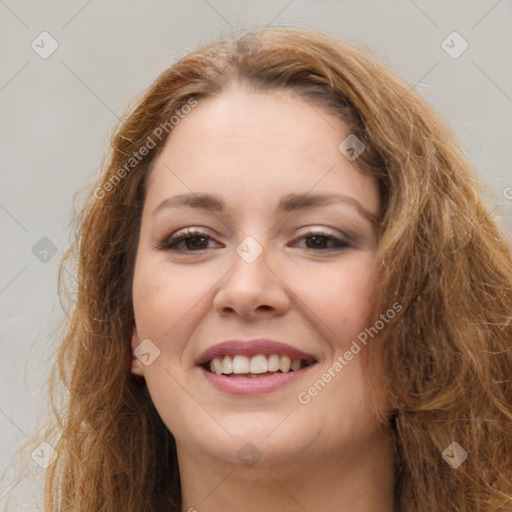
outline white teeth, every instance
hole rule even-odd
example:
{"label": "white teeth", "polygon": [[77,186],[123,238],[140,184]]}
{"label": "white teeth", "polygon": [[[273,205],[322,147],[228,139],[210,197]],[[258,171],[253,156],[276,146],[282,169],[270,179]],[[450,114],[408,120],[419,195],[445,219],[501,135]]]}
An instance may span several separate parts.
{"label": "white teeth", "polygon": [[293,359],[291,363],[291,369],[292,371],[296,371],[300,369],[301,367],[301,360],[299,359]]}
{"label": "white teeth", "polygon": [[268,363],[267,358],[263,355],[258,355],[250,358],[250,373],[256,374],[265,373],[268,371]]}
{"label": "white teeth", "polygon": [[210,371],[213,373],[218,374],[222,374],[222,364],[219,358],[215,358],[211,361],[210,366]]}
{"label": "white teeth", "polygon": [[277,372],[280,368],[280,356],[276,354],[272,354],[268,359],[268,371],[273,372]]}
{"label": "white teeth", "polygon": [[244,355],[217,357],[210,362],[209,368],[211,373],[219,375],[223,374],[225,375],[254,377],[279,371],[283,373],[300,370],[303,366],[303,360],[299,359],[292,359],[288,356],[284,355],[272,354],[268,356],[259,354],[250,358]]}
{"label": "white teeth", "polygon": [[221,373],[225,374],[229,374],[233,373],[233,362],[230,356],[226,356],[223,358],[222,365],[222,369]]}
{"label": "white teeth", "polygon": [[281,372],[287,372],[290,370],[291,366],[291,361],[290,357],[286,356],[282,356],[280,360],[280,368]]}
{"label": "white teeth", "polygon": [[249,359],[247,356],[241,355],[235,355],[233,359],[233,373],[237,374],[244,373],[249,373],[250,367]]}

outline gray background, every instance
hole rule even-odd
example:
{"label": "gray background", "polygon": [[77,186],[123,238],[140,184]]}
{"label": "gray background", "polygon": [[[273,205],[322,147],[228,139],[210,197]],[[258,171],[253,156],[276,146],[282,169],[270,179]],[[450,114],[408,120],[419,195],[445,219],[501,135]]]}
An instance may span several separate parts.
{"label": "gray background", "polygon": [[[75,190],[96,178],[114,124],[133,99],[168,65],[194,47],[234,30],[249,31],[268,26],[294,26],[322,30],[361,45],[416,88],[449,122],[491,193],[484,199],[493,213],[512,233],[512,155],[510,135],[512,131],[512,63],[509,56],[512,45],[512,1],[332,1],[292,0],[241,2],[226,0],[165,1],[72,1],[64,2],[0,0],[0,53],[2,62],[0,79],[1,157],[0,222],[2,237],[0,276],[0,378],[0,471],[5,470],[0,488],[0,504],[13,483],[10,479],[16,464],[12,458],[16,447],[34,432],[37,416],[46,414],[45,382],[56,345],[54,330],[62,314],[56,290],[57,264],[69,242]],[[27,478],[18,485],[20,510],[41,510],[37,502],[45,470],[29,459],[33,478]],[[455,60],[440,45],[451,32],[458,31],[470,46]],[[30,45],[46,30],[60,46],[45,60]]]}

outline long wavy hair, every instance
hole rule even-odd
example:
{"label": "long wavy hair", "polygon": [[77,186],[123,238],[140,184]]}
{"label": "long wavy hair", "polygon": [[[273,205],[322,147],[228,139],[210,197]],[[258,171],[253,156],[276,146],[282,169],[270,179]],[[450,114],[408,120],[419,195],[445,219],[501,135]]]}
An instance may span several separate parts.
{"label": "long wavy hair", "polygon": [[[393,411],[385,417],[395,443],[395,510],[402,512],[456,511],[468,512],[510,512],[512,504],[512,258],[504,228],[493,221],[482,200],[484,191],[475,171],[446,123],[411,86],[384,68],[377,59],[358,48],[321,33],[284,28],[264,30],[211,43],[191,52],[162,73],[130,110],[115,131],[101,177],[89,193],[77,224],[76,240],[61,265],[61,288],[69,264],[74,264],[77,284],[49,387],[54,417],[50,428],[38,435],[52,444],[59,455],[46,472],[45,512],[155,512],[180,510],[181,498],[175,441],[155,410],[143,379],[131,374],[131,338],[134,321],[132,279],[147,177],[172,128],[168,123],[194,101],[218,95],[234,83],[242,84],[258,91],[291,88],[314,107],[324,106],[339,116],[367,148],[354,163],[359,170],[375,177],[381,196],[380,231],[377,258],[380,266],[375,295],[376,307],[383,311],[398,300],[403,309],[387,328],[382,361],[384,379],[373,382],[386,396]],[[452,442],[457,442],[469,455],[457,469],[449,466],[441,454]],[[132,159],[144,145],[148,149],[143,158]],[[155,137],[155,129],[165,126],[161,140]]]}

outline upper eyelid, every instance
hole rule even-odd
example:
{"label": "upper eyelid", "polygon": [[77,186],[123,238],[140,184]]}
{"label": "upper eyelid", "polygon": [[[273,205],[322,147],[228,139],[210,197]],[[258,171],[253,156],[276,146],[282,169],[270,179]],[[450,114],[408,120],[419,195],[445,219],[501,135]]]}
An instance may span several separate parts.
{"label": "upper eyelid", "polygon": [[[171,234],[164,237],[164,239],[168,239],[175,238],[183,236],[200,236],[205,235],[211,238],[215,238],[215,235],[210,235],[208,228],[185,227],[185,228],[180,229]],[[312,226],[308,226],[303,228],[305,231],[297,235],[297,237],[313,233],[313,234],[317,233],[326,236],[353,238],[350,235],[344,232],[337,232],[332,228],[318,227]]]}
{"label": "upper eyelid", "polygon": [[[320,236],[343,243],[341,244],[351,245],[354,243],[353,238],[345,233],[331,233],[328,229],[311,226],[306,228],[308,230],[298,234],[293,238],[292,243],[295,243],[305,238],[316,236]],[[205,228],[187,227],[179,230],[163,238],[162,242],[159,244],[162,248],[167,242],[180,243],[188,238],[203,237],[212,240],[219,244],[215,239],[215,236],[210,235]],[[197,251],[186,251],[189,252],[199,252]]]}

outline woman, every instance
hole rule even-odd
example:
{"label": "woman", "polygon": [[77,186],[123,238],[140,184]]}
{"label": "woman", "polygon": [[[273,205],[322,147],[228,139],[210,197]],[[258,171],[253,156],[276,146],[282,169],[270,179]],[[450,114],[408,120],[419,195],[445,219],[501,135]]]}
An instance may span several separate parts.
{"label": "woman", "polygon": [[56,368],[69,393],[66,408],[59,410],[57,427],[42,436],[57,450],[56,460],[47,470],[45,511],[293,511],[510,511],[512,507],[512,323],[512,261],[510,250],[481,202],[475,173],[448,128],[419,95],[369,56],[326,35],[292,29],[266,29],[236,41],[219,41],[192,52],[161,74],[122,123],[113,139],[110,161],[84,208],[77,239],[78,291]]}

